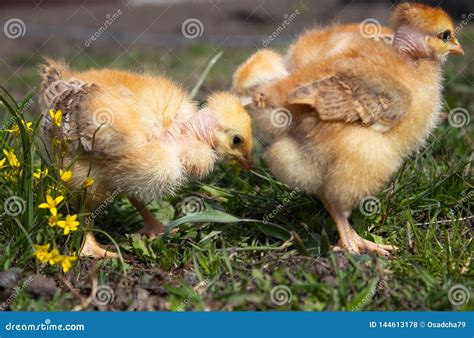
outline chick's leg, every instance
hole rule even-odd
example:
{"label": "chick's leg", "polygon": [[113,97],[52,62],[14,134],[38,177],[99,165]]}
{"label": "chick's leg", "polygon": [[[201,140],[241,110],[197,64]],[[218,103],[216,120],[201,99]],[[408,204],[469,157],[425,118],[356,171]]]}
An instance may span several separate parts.
{"label": "chick's leg", "polygon": [[129,197],[131,204],[138,210],[142,217],[144,221],[144,227],[138,233],[143,234],[151,238],[155,238],[159,236],[164,233],[165,229],[162,223],[160,223],[148,209],[146,205],[142,202],[132,197]]}
{"label": "chick's leg", "polygon": [[102,258],[119,258],[119,255],[117,253],[110,251],[106,248],[103,247],[98,244],[92,231],[87,231],[85,234],[83,244],[79,255],[83,257],[90,257],[99,259]]}
{"label": "chick's leg", "polygon": [[378,254],[378,255],[387,257],[391,255],[390,252],[398,249],[395,246],[378,244],[367,240],[359,236],[349,223],[348,219],[350,215],[350,211],[344,211],[333,204],[325,203],[326,207],[336,224],[337,229],[340,236],[340,240],[339,243],[341,247],[351,253],[358,254],[362,252],[372,252]]}
{"label": "chick's leg", "polygon": [[344,249],[351,253],[356,254],[360,254],[360,251],[357,239],[354,235],[355,233],[348,221],[348,218],[351,212],[345,212],[336,207],[329,203],[325,203],[326,208],[332,217],[336,225],[340,238],[340,246]]}

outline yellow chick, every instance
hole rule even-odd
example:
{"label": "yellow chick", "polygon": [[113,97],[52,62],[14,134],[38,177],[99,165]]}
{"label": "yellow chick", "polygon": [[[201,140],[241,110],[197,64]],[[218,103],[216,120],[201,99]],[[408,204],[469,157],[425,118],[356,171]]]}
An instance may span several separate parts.
{"label": "yellow chick", "polygon": [[423,145],[430,133],[437,124],[441,107],[442,67],[444,61],[449,54],[463,54],[463,50],[456,38],[456,30],[450,17],[441,9],[418,4],[404,3],[396,7],[391,18],[395,34],[392,45],[378,42],[360,35],[354,36],[349,49],[342,48],[340,52],[332,56],[301,63],[287,76],[271,83],[254,103],[264,108],[285,109],[291,114],[291,122],[269,148],[266,155],[271,169],[277,178],[288,185],[319,196],[336,224],[340,237],[340,246],[353,254],[366,251],[388,256],[395,246],[377,244],[360,237],[348,222],[352,210],[363,198],[374,194],[381,190],[401,164],[404,158]]}
{"label": "yellow chick", "polygon": [[[62,111],[62,118],[53,124],[54,114],[43,114],[43,134],[47,143],[52,144],[53,151],[59,140],[61,152],[65,153],[62,166],[71,170],[73,175],[66,183],[72,188],[88,187],[87,209],[92,212],[110,195],[124,194],[143,216],[144,226],[142,233],[154,238],[164,232],[163,226],[146,207],[146,202],[172,194],[190,180],[202,178],[212,171],[216,162],[222,159],[238,160],[245,168],[249,168],[252,143],[252,133],[250,116],[240,104],[238,98],[224,91],[210,96],[206,107],[199,109],[186,92],[176,84],[166,78],[109,69],[93,70],[82,72],[71,71],[64,63],[48,60],[40,69],[43,77],[41,93],[47,111]],[[96,257],[117,257],[113,253],[99,246],[94,237],[91,224],[85,237],[81,254]]]}

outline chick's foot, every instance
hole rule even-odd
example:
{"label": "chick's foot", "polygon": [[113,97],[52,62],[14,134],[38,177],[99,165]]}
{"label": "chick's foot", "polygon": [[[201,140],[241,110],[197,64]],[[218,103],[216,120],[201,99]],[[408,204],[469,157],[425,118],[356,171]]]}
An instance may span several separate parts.
{"label": "chick's foot", "polygon": [[157,237],[161,236],[164,232],[164,226],[159,222],[155,220],[154,222],[146,223],[144,227],[139,231],[138,230],[138,234],[145,235],[151,239],[157,238]]}
{"label": "chick's foot", "polygon": [[335,250],[345,250],[349,252],[354,254],[367,253],[374,253],[380,256],[387,257],[391,257],[392,252],[399,250],[396,246],[380,244],[375,243],[365,239],[361,237],[353,230],[346,236],[345,240],[341,237]]}
{"label": "chick's foot", "polygon": [[80,257],[90,257],[98,259],[109,258],[119,258],[119,256],[116,252],[110,251],[110,250],[99,245],[92,233],[87,233],[85,236],[84,242],[81,250],[79,254]]}

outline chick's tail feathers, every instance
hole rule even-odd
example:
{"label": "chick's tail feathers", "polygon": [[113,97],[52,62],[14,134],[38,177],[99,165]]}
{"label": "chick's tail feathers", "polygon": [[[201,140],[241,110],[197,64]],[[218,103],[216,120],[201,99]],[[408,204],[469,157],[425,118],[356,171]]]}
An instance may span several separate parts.
{"label": "chick's tail feathers", "polygon": [[45,58],[45,61],[39,67],[39,72],[42,78],[40,93],[40,98],[45,105],[49,109],[52,102],[54,98],[60,90],[59,86],[70,76],[70,72],[67,66],[64,61],[60,60],[54,60],[50,58]]}

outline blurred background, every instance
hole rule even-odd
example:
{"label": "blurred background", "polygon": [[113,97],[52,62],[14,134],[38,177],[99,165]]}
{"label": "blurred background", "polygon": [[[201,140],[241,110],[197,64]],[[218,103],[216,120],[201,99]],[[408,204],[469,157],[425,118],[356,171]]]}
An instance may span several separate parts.
{"label": "blurred background", "polygon": [[[373,18],[386,25],[391,9],[397,2],[388,0],[355,1],[349,0],[237,0],[198,0],[194,1],[178,0],[120,0],[110,1],[88,0],[1,0],[0,5],[0,46],[0,83],[16,95],[22,96],[40,84],[34,69],[44,56],[61,57],[77,69],[92,67],[114,67],[140,71],[145,70],[171,76],[191,89],[211,58],[222,50],[224,54],[212,71],[198,97],[202,99],[210,90],[229,88],[232,74],[236,67],[257,48],[268,47],[282,50],[299,34],[312,26],[346,22],[359,22],[368,18]],[[461,41],[468,54],[463,58],[450,58],[448,66],[448,82],[455,79],[472,88],[472,30],[474,19],[474,2],[470,0],[444,1],[423,1],[443,7],[454,17],[460,28]]]}

